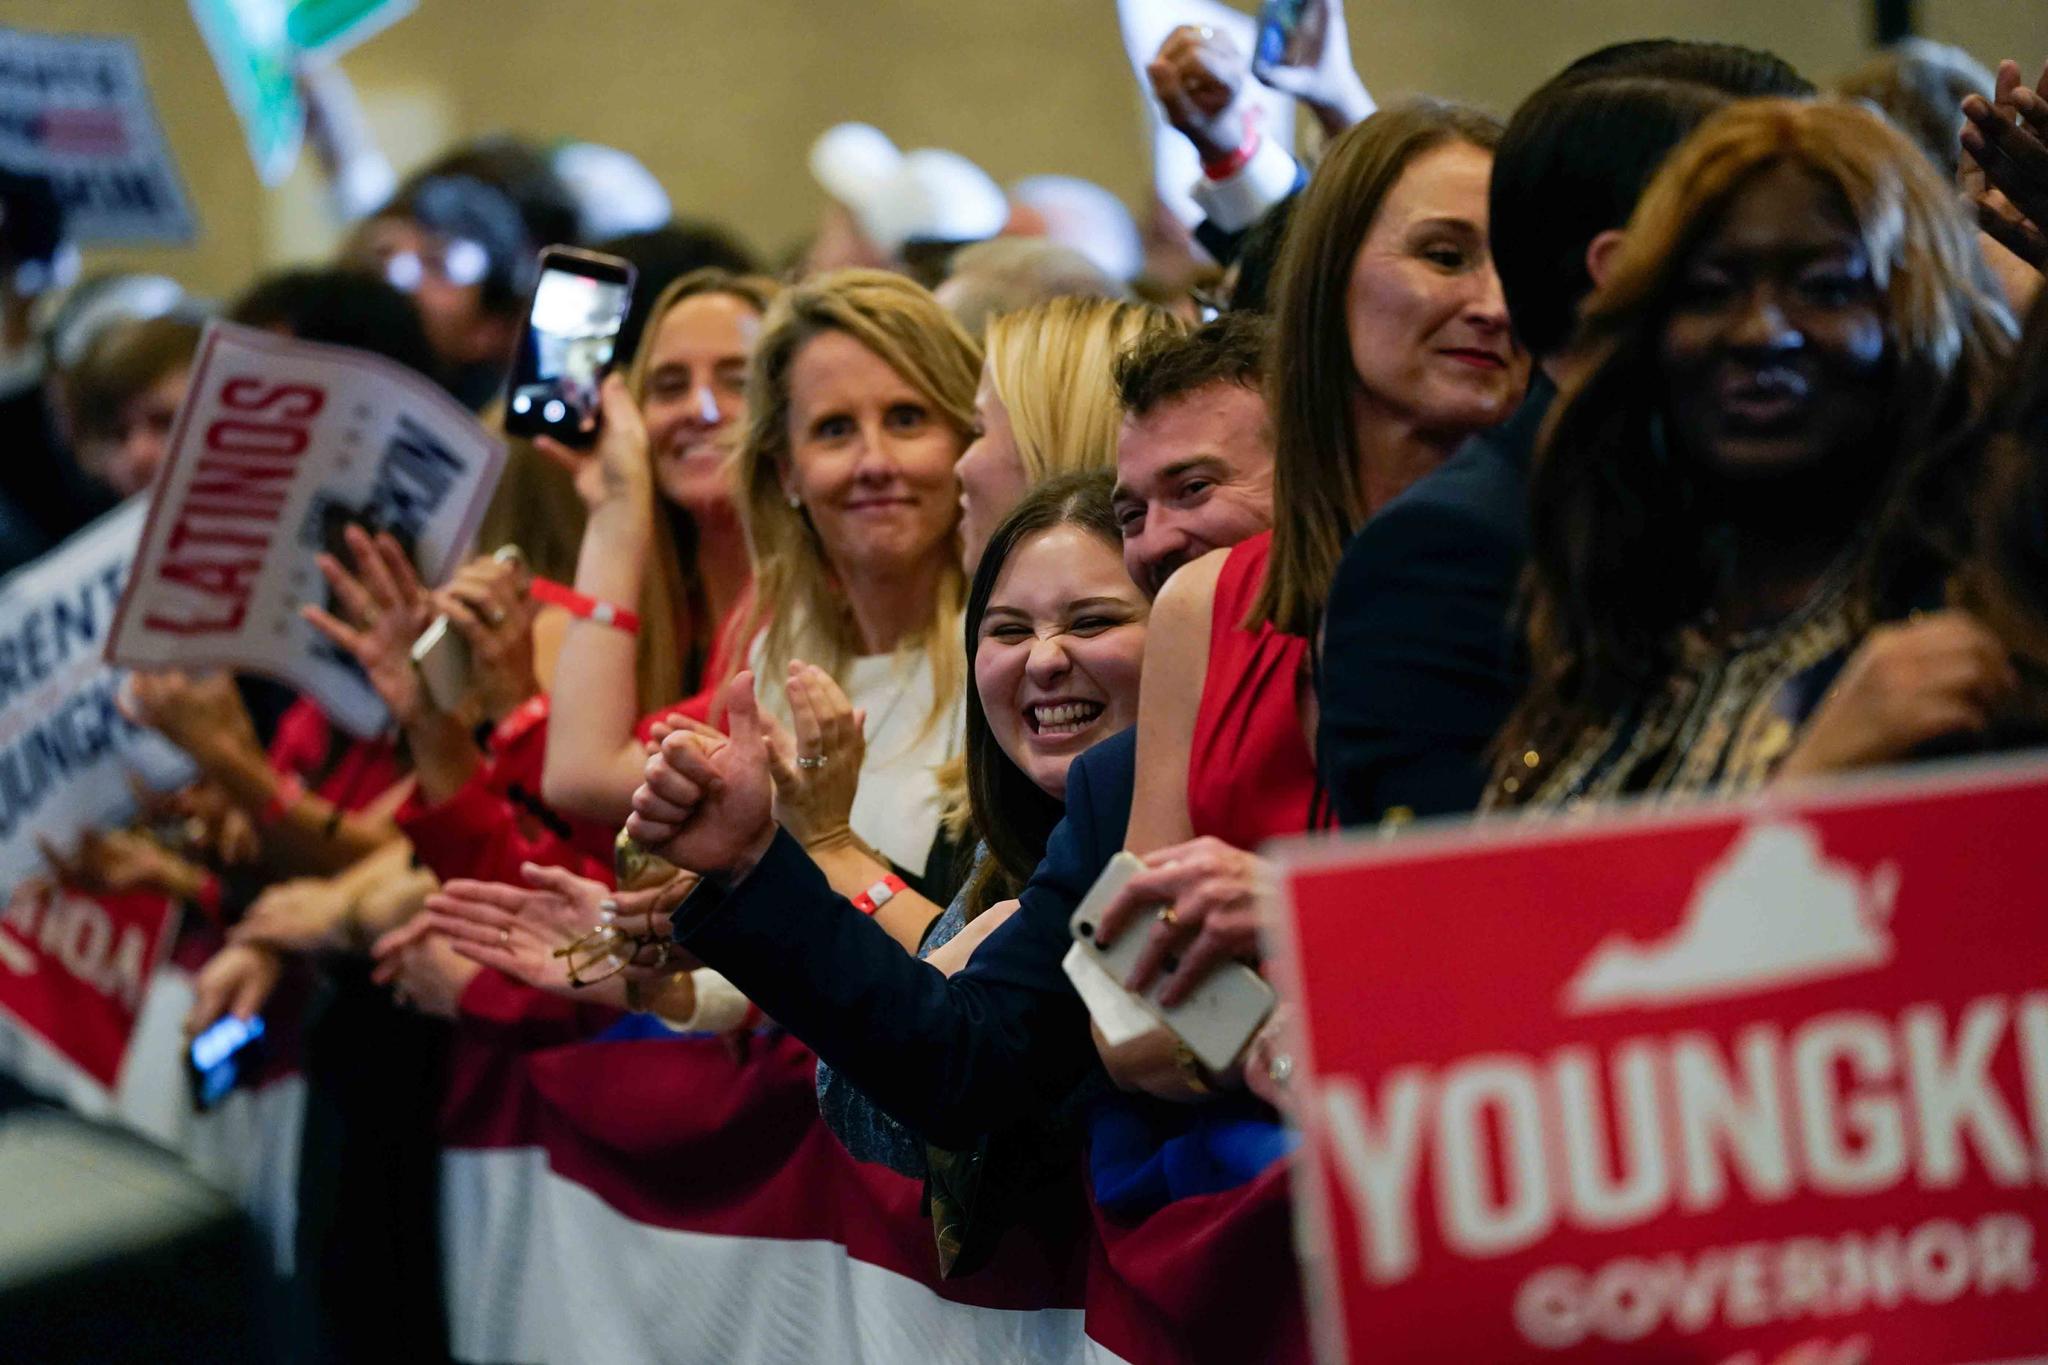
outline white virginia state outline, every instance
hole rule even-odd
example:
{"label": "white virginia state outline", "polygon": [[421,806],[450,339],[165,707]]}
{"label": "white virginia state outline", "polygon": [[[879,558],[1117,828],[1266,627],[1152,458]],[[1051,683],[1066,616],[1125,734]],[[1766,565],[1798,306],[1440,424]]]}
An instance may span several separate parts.
{"label": "white virginia state outline", "polygon": [[1565,1013],[1582,1014],[1629,1007],[1664,1007],[1767,990],[1886,965],[1895,949],[1887,924],[1901,880],[1895,863],[1885,862],[1869,873],[1826,857],[1817,831],[1806,823],[1780,820],[1750,824],[1695,886],[1682,923],[1670,935],[1646,944],[1613,934],[1601,941],[1562,990]]}

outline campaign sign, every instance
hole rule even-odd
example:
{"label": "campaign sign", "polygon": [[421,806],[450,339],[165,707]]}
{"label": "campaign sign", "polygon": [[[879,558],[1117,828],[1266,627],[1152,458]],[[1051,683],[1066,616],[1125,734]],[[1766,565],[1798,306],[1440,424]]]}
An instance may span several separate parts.
{"label": "campaign sign", "polygon": [[161,895],[138,893],[95,895],[43,886],[18,888],[0,914],[0,1009],[34,1032],[100,1084],[111,1089],[116,1084],[147,985],[168,949],[176,919],[175,906]]}
{"label": "campaign sign", "polygon": [[124,819],[132,807],[131,773],[157,789],[180,785],[193,775],[189,760],[160,736],[127,722],[115,705],[120,676],[101,656],[143,524],[147,504],[139,497],[110,512],[42,558],[0,580],[0,898],[28,878],[48,871],[36,842],[39,838],[68,851],[80,831]]}
{"label": "campaign sign", "polygon": [[195,231],[181,180],[152,105],[134,44],[124,38],[33,33],[0,27],[0,167],[49,179],[64,210],[68,236],[79,242],[158,240],[184,243]]}
{"label": "campaign sign", "polygon": [[1283,964],[1301,1011],[1302,1215],[1320,1355],[1327,1361],[1627,1361],[1889,1365],[2048,1359],[2048,838],[2048,765],[2030,761],[1753,804],[1540,823],[1291,849]]}
{"label": "campaign sign", "polygon": [[359,737],[374,737],[389,722],[386,710],[358,666],[299,618],[301,603],[327,604],[327,589],[315,561],[324,549],[348,561],[340,533],[347,523],[390,533],[408,547],[425,582],[442,582],[467,552],[504,462],[504,447],[438,387],[407,367],[357,350],[280,338],[270,333],[217,322],[208,326],[154,491],[141,546],[109,642],[108,659],[135,668],[219,666],[271,676],[311,695],[331,719]]}

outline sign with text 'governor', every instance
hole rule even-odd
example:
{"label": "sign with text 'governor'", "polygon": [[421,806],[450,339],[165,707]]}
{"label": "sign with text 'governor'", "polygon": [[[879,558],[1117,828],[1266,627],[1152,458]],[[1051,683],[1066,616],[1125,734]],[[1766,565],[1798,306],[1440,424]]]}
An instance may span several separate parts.
{"label": "sign with text 'governor'", "polygon": [[1300,1011],[1303,1240],[1325,1360],[1650,1361],[1730,1365],[1928,1365],[2048,1360],[2048,765],[1964,768],[1752,803],[1523,823],[1295,850],[1284,960]]}

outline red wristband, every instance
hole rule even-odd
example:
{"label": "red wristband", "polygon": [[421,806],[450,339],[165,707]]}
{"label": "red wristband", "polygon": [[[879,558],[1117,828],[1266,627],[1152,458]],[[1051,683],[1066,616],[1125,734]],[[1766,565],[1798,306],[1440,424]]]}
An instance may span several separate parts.
{"label": "red wristband", "polygon": [[534,600],[566,608],[574,617],[613,627],[631,635],[637,635],[641,623],[637,613],[620,606],[579,592],[570,587],[536,576],[529,583],[529,593]]}
{"label": "red wristband", "polygon": [[872,916],[897,895],[908,889],[905,881],[897,875],[889,874],[853,898],[852,904],[865,915]]}
{"label": "red wristband", "polygon": [[296,774],[286,773],[280,777],[269,800],[257,816],[257,822],[260,828],[269,828],[278,823],[289,809],[305,796],[306,790],[303,782]]}
{"label": "red wristband", "polygon": [[1250,161],[1260,147],[1261,135],[1258,127],[1257,106],[1251,106],[1245,116],[1245,138],[1237,149],[1218,161],[1203,163],[1203,171],[1206,178],[1212,181],[1225,180],[1241,171]]}

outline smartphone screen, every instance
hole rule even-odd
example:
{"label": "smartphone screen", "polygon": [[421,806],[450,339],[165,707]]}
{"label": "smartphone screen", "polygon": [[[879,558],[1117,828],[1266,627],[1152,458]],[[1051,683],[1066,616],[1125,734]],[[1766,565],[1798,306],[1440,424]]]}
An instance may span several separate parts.
{"label": "smartphone screen", "polygon": [[264,1020],[259,1015],[245,1020],[231,1014],[224,1016],[193,1039],[188,1056],[195,1106],[203,1110],[212,1108],[249,1073],[255,1054],[250,1050],[265,1034]]}
{"label": "smartphone screen", "polygon": [[547,434],[570,445],[586,446],[595,441],[599,412],[598,387],[613,361],[615,341],[631,301],[635,268],[618,258],[563,248],[550,248],[542,253],[538,280],[508,388],[505,429],[519,435]]}
{"label": "smartphone screen", "polygon": [[1256,58],[1259,66],[1313,67],[1321,57],[1324,23],[1317,0],[1264,0],[1261,9]]}

